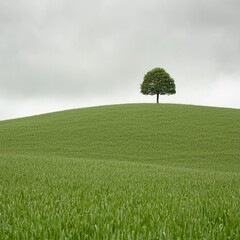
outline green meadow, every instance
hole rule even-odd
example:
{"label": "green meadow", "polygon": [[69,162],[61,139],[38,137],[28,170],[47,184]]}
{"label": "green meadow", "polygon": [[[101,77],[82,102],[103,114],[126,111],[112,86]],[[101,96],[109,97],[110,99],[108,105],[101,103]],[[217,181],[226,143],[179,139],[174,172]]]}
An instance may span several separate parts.
{"label": "green meadow", "polygon": [[129,104],[78,109],[0,122],[0,239],[201,239],[240,239],[240,110],[197,106],[162,104]]}

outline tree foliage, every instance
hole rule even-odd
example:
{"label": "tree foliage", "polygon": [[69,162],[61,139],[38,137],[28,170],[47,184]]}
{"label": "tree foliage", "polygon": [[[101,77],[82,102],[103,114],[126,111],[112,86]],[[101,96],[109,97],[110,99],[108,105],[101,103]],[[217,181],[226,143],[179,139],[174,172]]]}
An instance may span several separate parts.
{"label": "tree foliage", "polygon": [[162,68],[154,68],[145,74],[144,79],[141,85],[141,93],[145,95],[157,95],[157,104],[159,101],[159,95],[169,95],[174,94],[176,93],[176,89],[174,81],[174,79],[170,77],[170,75]]}

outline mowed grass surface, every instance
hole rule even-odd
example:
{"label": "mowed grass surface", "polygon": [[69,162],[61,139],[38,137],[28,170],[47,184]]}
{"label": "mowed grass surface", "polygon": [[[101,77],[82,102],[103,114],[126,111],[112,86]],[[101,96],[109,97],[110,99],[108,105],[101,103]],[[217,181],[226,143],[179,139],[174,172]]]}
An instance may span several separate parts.
{"label": "mowed grass surface", "polygon": [[153,239],[240,239],[240,110],[177,105],[133,104],[80,109],[8,121],[0,121],[0,239]]}

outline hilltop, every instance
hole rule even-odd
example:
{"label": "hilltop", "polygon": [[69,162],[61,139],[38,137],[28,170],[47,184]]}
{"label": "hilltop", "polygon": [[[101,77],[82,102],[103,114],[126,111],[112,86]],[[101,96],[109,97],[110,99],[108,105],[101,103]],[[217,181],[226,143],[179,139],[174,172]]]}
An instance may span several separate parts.
{"label": "hilltop", "polygon": [[234,169],[237,165],[239,168],[240,146],[240,111],[235,109],[190,106],[186,105],[156,104],[132,104],[128,105],[118,105],[78,109],[13,120],[0,122],[0,139],[1,153],[45,155],[52,156],[61,156],[92,159],[134,161],[171,165],[212,167],[218,169],[225,168],[225,162]]}

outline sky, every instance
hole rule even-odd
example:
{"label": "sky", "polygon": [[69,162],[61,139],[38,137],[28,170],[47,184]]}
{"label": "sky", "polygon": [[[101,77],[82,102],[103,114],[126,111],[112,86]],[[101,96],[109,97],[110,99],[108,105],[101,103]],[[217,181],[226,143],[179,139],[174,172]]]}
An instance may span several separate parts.
{"label": "sky", "polygon": [[240,0],[234,0],[96,0],[0,0],[0,120],[15,118],[68,109],[92,106],[128,103],[152,103],[156,101],[155,96],[145,96],[140,93],[140,85],[146,72],[156,67],[162,67],[174,78],[177,92],[174,96],[160,96],[160,102],[235,108],[240,108]]}

